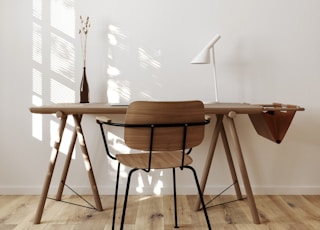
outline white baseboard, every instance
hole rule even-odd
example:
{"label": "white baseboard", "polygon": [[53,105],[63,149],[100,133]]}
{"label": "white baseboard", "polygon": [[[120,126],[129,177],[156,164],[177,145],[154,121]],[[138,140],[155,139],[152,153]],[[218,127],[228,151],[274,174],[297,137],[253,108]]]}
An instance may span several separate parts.
{"label": "white baseboard", "polygon": [[[252,190],[254,195],[320,195],[320,186],[252,186]],[[37,195],[41,194],[42,187],[10,187],[0,186],[0,195]],[[150,195],[155,194],[160,195],[164,195],[173,194],[172,187],[168,187],[162,188],[157,193],[152,187],[146,188],[139,192],[133,186],[130,190],[130,195],[137,195],[141,194]],[[204,193],[209,195],[213,195],[218,194],[223,191],[227,187],[219,186],[207,186]],[[177,186],[177,193],[182,195],[197,194],[195,187],[181,187]],[[98,186],[99,191],[100,195],[112,195],[114,192],[114,187]],[[90,187],[71,186],[77,193],[82,194],[92,194]],[[229,195],[234,195],[236,190],[232,187],[226,191],[222,194]],[[57,190],[57,186],[53,186],[49,191],[49,195],[55,194]],[[63,194],[68,195],[74,194],[72,191],[65,187]],[[119,186],[119,194],[123,194],[125,190],[124,186]],[[241,192],[245,195],[245,190],[243,186],[241,186]]]}

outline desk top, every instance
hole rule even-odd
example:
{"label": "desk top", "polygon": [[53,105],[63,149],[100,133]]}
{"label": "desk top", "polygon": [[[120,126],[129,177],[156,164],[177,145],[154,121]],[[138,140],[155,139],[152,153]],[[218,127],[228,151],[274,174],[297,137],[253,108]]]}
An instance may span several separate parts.
{"label": "desk top", "polygon": [[[52,114],[60,112],[66,115],[71,114],[125,114],[126,112],[127,106],[114,105],[110,105],[105,103],[59,103],[50,105],[36,106],[30,107],[30,112],[34,113],[43,114]],[[274,110],[274,106],[273,108],[272,105],[258,105],[243,103],[214,103],[210,104],[205,104],[205,114],[227,114],[232,111],[238,114],[256,114],[268,110]],[[303,108],[296,106],[298,107],[291,108],[291,110],[304,110]],[[288,110],[286,109],[281,109],[281,106],[280,110]]]}

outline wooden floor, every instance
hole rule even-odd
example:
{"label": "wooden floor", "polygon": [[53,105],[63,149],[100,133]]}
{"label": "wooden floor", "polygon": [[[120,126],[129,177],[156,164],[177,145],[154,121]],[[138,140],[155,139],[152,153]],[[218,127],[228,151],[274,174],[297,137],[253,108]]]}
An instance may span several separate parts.
{"label": "wooden floor", "polygon": [[[255,196],[256,202],[262,224],[259,225],[253,224],[250,212],[246,200],[238,201],[218,206],[208,208],[208,212],[213,229],[225,229],[229,230],[238,229],[288,229],[293,230],[320,229],[320,196]],[[31,229],[34,230],[44,229],[65,230],[85,229],[92,230],[106,230],[111,229],[112,204],[113,196],[102,196],[101,199],[105,210],[101,212],[96,211],[92,209],[55,201],[48,199],[45,208],[41,224],[37,225],[33,225],[33,219],[39,198],[39,196],[0,196],[0,230],[6,230],[10,229],[21,230]],[[154,196],[150,197],[134,196],[130,196],[128,205],[125,225],[125,229],[134,230],[149,230],[174,229],[174,224],[172,196]],[[207,229],[205,219],[202,211],[194,212],[193,207],[196,196],[178,196],[179,216],[180,229]],[[64,196],[64,201],[87,205],[83,201],[74,196]],[[221,196],[216,200],[207,205],[210,206],[216,203],[228,201],[234,199],[233,196]],[[206,195],[205,200],[209,201],[212,197]],[[91,196],[85,198],[94,203]],[[118,220],[120,218],[121,206],[119,210]],[[119,201],[122,205],[122,196]]]}

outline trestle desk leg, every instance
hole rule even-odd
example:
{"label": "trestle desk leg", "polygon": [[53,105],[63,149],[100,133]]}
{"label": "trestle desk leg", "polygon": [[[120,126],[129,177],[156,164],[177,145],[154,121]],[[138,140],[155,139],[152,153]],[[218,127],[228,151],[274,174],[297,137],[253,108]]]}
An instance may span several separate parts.
{"label": "trestle desk leg", "polygon": [[[62,172],[58,190],[57,193],[56,200],[61,200],[62,195],[64,187],[65,182],[66,182],[72,157],[73,150],[77,140],[77,131],[76,127],[75,127],[71,138],[67,156],[64,165],[63,172]],[[82,115],[79,115],[80,123],[81,121]]]}
{"label": "trestle desk leg", "polygon": [[64,168],[61,177],[58,189],[57,191],[56,200],[61,201],[62,196],[64,188],[65,183],[67,178],[67,173],[68,175],[69,168],[71,161],[73,152],[77,138],[77,132],[76,128],[74,128],[72,137],[70,143],[64,166]]}
{"label": "trestle desk leg", "polygon": [[84,161],[85,167],[87,171],[92,190],[96,205],[96,209],[99,211],[101,211],[103,210],[96,182],[93,172],[93,171],[89,155],[88,153],[86,144],[81,125],[80,120],[81,120],[81,116],[76,114],[72,116],[74,117],[75,125],[77,132],[78,140],[81,148]]}
{"label": "trestle desk leg", "polygon": [[238,180],[234,165],[234,164],[231,153],[229,144],[227,138],[225,128],[223,123],[220,130],[221,132],[222,141],[224,146],[224,147],[228,163],[230,171],[234,185],[235,190],[236,194],[238,200],[243,198],[242,197],[242,196]]}
{"label": "trestle desk leg", "polygon": [[38,205],[34,221],[34,224],[38,224],[40,223],[48,193],[51,181],[59,151],[60,146],[64,130],[66,124],[67,116],[60,113],[60,123],[57,138],[55,142],[51,153],[49,165],[45,181]]}
{"label": "trestle desk leg", "polygon": [[233,119],[236,115],[235,113],[231,112],[226,116],[229,124],[230,131],[235,149],[239,166],[247,196],[251,213],[253,220],[254,224],[260,224],[260,221],[258,213],[255,202],[250,183],[242,152],[238,136],[236,130],[235,124]]}
{"label": "trestle desk leg", "polygon": [[[216,121],[212,137],[211,142],[211,143],[207,157],[202,175],[200,186],[200,188],[203,194],[205,189],[208,176],[211,166],[212,161],[214,154],[216,148],[217,142],[221,128],[222,124],[223,116],[224,115],[218,114],[216,116]],[[200,206],[200,197],[197,197],[194,208],[195,210],[199,210]]]}

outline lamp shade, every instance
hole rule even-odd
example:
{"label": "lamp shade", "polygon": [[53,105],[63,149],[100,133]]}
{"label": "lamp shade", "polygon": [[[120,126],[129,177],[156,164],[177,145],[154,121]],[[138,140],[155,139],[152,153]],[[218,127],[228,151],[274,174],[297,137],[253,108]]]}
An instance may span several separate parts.
{"label": "lamp shade", "polygon": [[191,62],[193,64],[209,64],[210,62],[210,50],[214,45],[221,37],[220,35],[216,35],[200,52]]}
{"label": "lamp shade", "polygon": [[209,53],[210,47],[209,49],[205,48],[206,49],[202,49],[200,53],[190,62],[193,64],[209,64],[210,62],[210,57]]}

